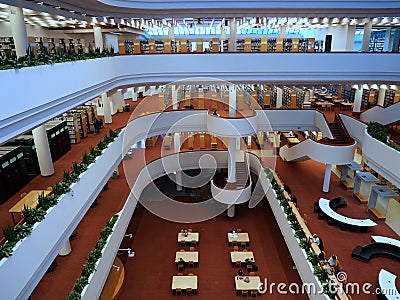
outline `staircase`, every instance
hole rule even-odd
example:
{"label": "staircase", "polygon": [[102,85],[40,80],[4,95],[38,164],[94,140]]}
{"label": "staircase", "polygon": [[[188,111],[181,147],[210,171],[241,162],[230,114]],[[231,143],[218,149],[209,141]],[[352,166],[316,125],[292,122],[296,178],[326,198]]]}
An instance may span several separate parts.
{"label": "staircase", "polygon": [[344,138],[341,130],[336,122],[331,122],[333,123],[328,123],[329,128],[332,134],[336,144],[344,144],[346,143],[345,138]]}
{"label": "staircase", "polygon": [[249,176],[246,164],[246,162],[236,162],[236,189],[243,189],[246,187],[248,180]]}

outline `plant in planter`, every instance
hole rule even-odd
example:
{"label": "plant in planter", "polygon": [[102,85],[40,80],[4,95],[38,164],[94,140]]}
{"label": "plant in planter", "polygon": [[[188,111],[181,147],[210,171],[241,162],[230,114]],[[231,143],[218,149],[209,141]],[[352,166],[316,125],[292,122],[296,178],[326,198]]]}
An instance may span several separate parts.
{"label": "plant in planter", "polygon": [[100,233],[100,237],[105,240],[107,239],[110,234],[111,234],[113,230],[109,227],[105,227]]}
{"label": "plant in planter", "polygon": [[292,223],[291,222],[290,227],[296,232],[298,231],[301,230],[301,226],[300,225],[297,221]]}
{"label": "plant in planter", "polygon": [[25,205],[24,204],[24,209],[22,210],[22,214],[26,223],[32,225],[33,225],[37,222],[39,222],[45,218],[46,212],[43,208],[30,208]]}
{"label": "plant in planter", "polygon": [[311,246],[311,243],[307,240],[309,239],[303,238],[300,241],[299,246],[306,251],[310,251],[309,250]]}
{"label": "plant in planter", "polygon": [[57,198],[64,194],[68,193],[71,190],[69,185],[67,183],[63,182],[60,182],[53,185],[53,195]]}
{"label": "plant in planter", "polygon": [[91,156],[96,157],[100,156],[101,154],[101,150],[96,147],[89,147],[89,152]]}
{"label": "plant in planter", "polygon": [[287,215],[291,213],[293,213],[291,206],[290,207],[286,200],[285,199],[285,203],[283,200],[282,202],[282,206],[285,213]]}
{"label": "plant in planter", "polygon": [[90,262],[86,263],[85,263],[81,273],[81,277],[85,277],[87,278],[96,270],[95,268],[95,264],[93,263],[88,263]]}
{"label": "plant in planter", "polygon": [[13,247],[15,246],[16,242],[11,242],[7,241],[2,245],[0,247],[0,260],[4,258],[10,257],[11,256],[13,251]]}
{"label": "plant in planter", "polygon": [[100,141],[97,146],[97,148],[101,151],[107,148],[107,144],[103,141]]}
{"label": "plant in planter", "polygon": [[17,242],[19,240],[17,232],[16,233],[15,228],[9,225],[6,226],[8,227],[3,228],[3,234],[7,241],[12,242]]}
{"label": "plant in planter", "polygon": [[81,294],[84,288],[88,283],[88,278],[86,277],[79,277],[76,281],[75,283],[74,290],[75,291],[79,293],[80,294]]}
{"label": "plant in planter", "polygon": [[32,231],[32,225],[28,224],[29,223],[25,223],[21,225],[16,225],[14,228],[17,235],[20,240],[30,235]]}
{"label": "plant in planter", "polygon": [[74,291],[71,292],[67,298],[67,300],[81,300],[81,293],[78,293],[78,292],[74,290]]}
{"label": "plant in planter", "polygon": [[54,194],[48,195],[44,195],[44,193],[43,193],[38,196],[38,206],[42,208],[47,211],[49,208],[55,206],[58,202],[58,201]]}
{"label": "plant in planter", "polygon": [[73,172],[79,176],[81,174],[87,170],[87,164],[83,163],[79,164],[75,162],[73,162]]}
{"label": "plant in planter", "polygon": [[331,283],[327,283],[323,285],[323,293],[327,295],[329,298],[330,299],[336,299],[336,296],[337,292],[336,287],[330,284]]}
{"label": "plant in planter", "polygon": [[65,171],[64,169],[63,178],[63,182],[70,186],[73,183],[78,181],[79,180],[79,176],[78,175],[74,173],[70,173],[69,171]]}
{"label": "plant in planter", "polygon": [[93,156],[89,154],[85,153],[87,152],[85,151],[82,157],[82,163],[86,165],[90,165],[90,164],[95,162],[96,159],[95,156]]}
{"label": "plant in planter", "polygon": [[319,266],[316,266],[314,269],[314,273],[322,284],[323,284],[327,281],[328,277],[328,275],[327,271]]}
{"label": "plant in planter", "polygon": [[319,266],[319,259],[318,255],[310,251],[310,252],[307,253],[307,260],[311,263],[314,268],[317,266]]}
{"label": "plant in planter", "polygon": [[291,212],[287,214],[287,219],[289,222],[290,223],[297,222],[297,218],[295,214],[291,211]]}
{"label": "plant in planter", "polygon": [[118,219],[119,216],[118,215],[114,215],[111,219],[111,220],[108,221],[107,226],[108,227],[113,228],[115,224]]}
{"label": "plant in planter", "polygon": [[[301,228],[300,226],[300,229],[294,230],[296,231],[295,233],[295,237],[301,240],[306,239],[306,236],[304,232]],[[310,246],[309,244],[309,246],[308,249]]]}

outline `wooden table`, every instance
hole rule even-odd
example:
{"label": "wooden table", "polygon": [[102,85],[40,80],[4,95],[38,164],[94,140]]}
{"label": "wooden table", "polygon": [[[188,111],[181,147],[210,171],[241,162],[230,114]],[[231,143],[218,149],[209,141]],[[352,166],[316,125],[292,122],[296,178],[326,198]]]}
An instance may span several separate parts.
{"label": "wooden table", "polygon": [[185,262],[193,261],[194,263],[198,263],[199,259],[198,251],[187,251],[183,252],[176,252],[175,261],[177,263],[181,257]]}
{"label": "wooden table", "polygon": [[172,290],[176,290],[178,288],[182,289],[192,288],[193,290],[197,290],[198,284],[198,276],[196,275],[192,275],[194,276],[173,276],[172,279]]}
{"label": "wooden table", "polygon": [[199,241],[199,233],[192,233],[188,232],[186,237],[184,233],[178,233],[178,243],[185,242],[185,243],[188,242],[196,241],[197,244]]}
{"label": "wooden table", "polygon": [[282,132],[282,135],[286,138],[295,137],[293,135],[288,132]]}
{"label": "wooden table", "polygon": [[[237,291],[248,290],[256,290],[258,291],[261,285],[261,280],[259,276],[235,276],[235,286]],[[249,278],[249,282],[245,282],[244,280],[245,278]]]}
{"label": "wooden table", "polygon": [[228,233],[228,241],[229,243],[236,242],[241,243],[243,242],[248,243],[250,242],[248,233],[238,233],[232,234],[234,233]]}
{"label": "wooden table", "polygon": [[353,103],[343,102],[341,102],[340,105],[340,109],[343,110],[351,110],[353,106]]}
{"label": "wooden table", "polygon": [[11,209],[10,207],[9,213],[11,213],[11,216],[14,224],[16,224],[15,220],[14,213],[21,213],[24,208],[25,204],[28,208],[33,208],[37,206],[38,204],[38,196],[42,194],[47,195],[51,193],[51,191],[47,190],[32,190],[12,207]]}
{"label": "wooden table", "polygon": [[289,144],[294,145],[300,143],[300,140],[298,138],[294,137],[289,137],[291,138],[286,138],[286,140]]}
{"label": "wooden table", "polygon": [[246,259],[253,259],[254,261],[254,255],[252,251],[247,251],[249,252],[230,252],[231,258],[231,262],[234,263],[238,261],[240,261],[243,263],[244,263]]}

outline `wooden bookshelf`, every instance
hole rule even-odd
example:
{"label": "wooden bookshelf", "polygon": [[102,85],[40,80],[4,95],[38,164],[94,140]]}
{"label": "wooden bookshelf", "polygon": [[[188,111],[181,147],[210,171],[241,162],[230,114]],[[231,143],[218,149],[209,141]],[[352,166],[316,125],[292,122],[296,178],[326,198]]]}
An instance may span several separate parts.
{"label": "wooden bookshelf", "polygon": [[201,38],[196,38],[196,52],[201,52],[199,53],[203,52],[203,39]]}
{"label": "wooden bookshelf", "polygon": [[244,108],[244,90],[243,92],[242,90],[237,92],[237,109],[239,110],[243,110]]}
{"label": "wooden bookshelf", "polygon": [[299,52],[300,40],[299,38],[294,38],[292,39],[291,48],[291,52]]}
{"label": "wooden bookshelf", "polygon": [[252,39],[250,38],[245,38],[244,41],[244,52],[251,52],[252,50]]}
{"label": "wooden bookshelf", "polygon": [[260,43],[260,52],[268,52],[268,38],[261,38]]}
{"label": "wooden bookshelf", "polygon": [[164,53],[171,53],[172,51],[172,40],[170,39],[165,39],[163,40],[164,48]]}
{"label": "wooden bookshelf", "polygon": [[211,46],[210,48],[212,52],[219,52],[220,46],[220,40],[217,38],[212,38],[210,42]]}
{"label": "wooden bookshelf", "polygon": [[284,38],[277,38],[276,41],[276,45],[275,52],[283,52],[284,50]]}
{"label": "wooden bookshelf", "polygon": [[133,42],[133,46],[134,54],[140,54],[141,52],[141,44],[139,39],[134,39]]}
{"label": "wooden bookshelf", "polygon": [[315,38],[308,38],[308,47],[307,52],[315,52]]}
{"label": "wooden bookshelf", "polygon": [[157,136],[153,136],[149,138],[146,138],[145,143],[145,147],[148,148],[153,148],[158,138],[158,134]]}

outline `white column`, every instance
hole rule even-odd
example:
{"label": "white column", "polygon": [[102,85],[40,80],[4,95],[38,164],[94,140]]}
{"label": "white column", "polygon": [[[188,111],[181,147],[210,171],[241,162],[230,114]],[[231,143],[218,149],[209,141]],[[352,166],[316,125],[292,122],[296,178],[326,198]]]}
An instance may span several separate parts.
{"label": "white column", "polygon": [[237,19],[234,18],[230,19],[230,51],[232,52],[236,52],[236,48],[237,30],[237,25],[236,20]]}
{"label": "white column", "polygon": [[235,216],[235,206],[234,204],[232,205],[228,205],[227,212],[227,216],[232,218],[233,217]]}
{"label": "white column", "polygon": [[369,45],[371,36],[372,24],[371,22],[366,22],[364,26],[364,33],[363,37],[362,44],[361,52],[368,52],[369,50]]}
{"label": "white column", "polygon": [[[180,133],[174,133],[174,139],[173,137],[174,147],[174,152],[177,153],[180,151],[181,142],[180,141]],[[182,171],[176,171],[176,179],[175,177],[176,183],[176,190],[178,191],[182,191]]]}
{"label": "white column", "polygon": [[387,88],[387,86],[385,85],[381,85],[379,89],[379,91],[377,105],[381,105],[382,106],[384,105],[385,95]]}
{"label": "white column", "polygon": [[281,108],[282,106],[282,98],[283,90],[279,87],[277,87],[276,108]]}
{"label": "white column", "polygon": [[103,108],[104,114],[104,118],[105,124],[111,124],[112,122],[111,107],[110,100],[107,94],[108,93],[104,93],[100,96],[102,96]]}
{"label": "white column", "polygon": [[229,84],[229,116],[231,117],[235,117],[236,115],[237,99],[236,86],[233,84]]}
{"label": "white column", "polygon": [[386,29],[385,35],[384,46],[383,50],[384,52],[388,52],[389,51],[389,47],[391,34],[391,29],[390,27]]}
{"label": "white column", "polygon": [[132,101],[135,102],[137,101],[137,94],[135,90],[135,87],[132,87]]}
{"label": "white column", "polygon": [[11,28],[12,33],[17,57],[25,56],[27,54],[28,42],[28,38],[24,18],[23,11],[21,7],[9,6],[9,17]]}
{"label": "white column", "polygon": [[174,110],[177,110],[179,106],[178,99],[178,91],[177,86],[174,86],[173,84],[172,89],[172,105]]}
{"label": "white column", "polygon": [[71,252],[71,246],[69,241],[68,239],[61,250],[60,249],[59,255],[61,256],[65,256],[70,254]]}
{"label": "white column", "polygon": [[346,42],[345,50],[348,51],[354,51],[354,41],[355,37],[356,27],[355,25],[348,25],[347,35]]}
{"label": "white column", "polygon": [[286,26],[280,26],[280,38],[285,38],[286,36]]}
{"label": "white column", "polygon": [[326,167],[324,177],[323,188],[323,192],[329,192],[330,179],[331,175],[332,165],[330,164],[326,164]]}
{"label": "white column", "polygon": [[361,107],[362,97],[363,90],[362,86],[358,87],[358,86],[353,87],[356,88],[354,103],[353,112],[359,112],[361,111]]}
{"label": "white column", "polygon": [[236,138],[234,137],[229,137],[228,140],[228,177],[227,181],[231,183],[236,182]]}
{"label": "white column", "polygon": [[93,28],[94,34],[95,48],[100,48],[101,51],[104,47],[103,38],[102,30],[100,25],[94,25]]}
{"label": "white column", "polygon": [[44,125],[41,125],[36,128],[32,130],[33,137],[39,164],[40,170],[42,176],[50,176],[54,174],[54,168],[51,156],[47,135],[46,130]]}

